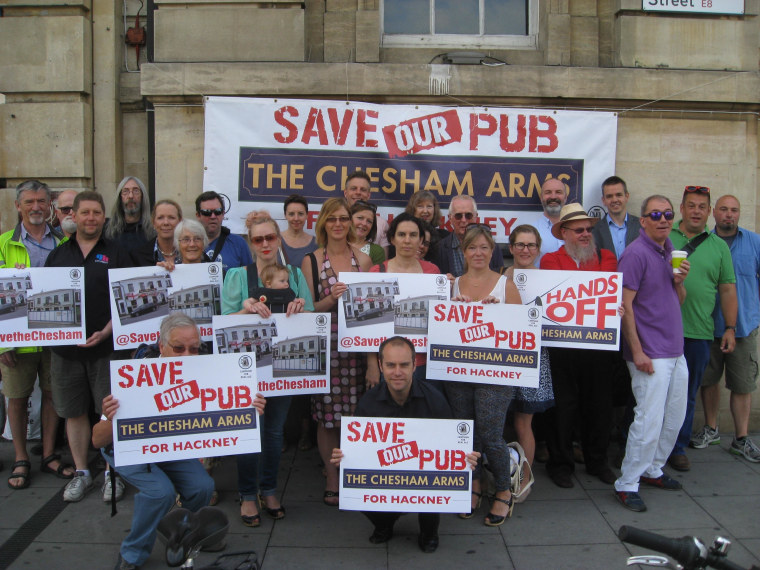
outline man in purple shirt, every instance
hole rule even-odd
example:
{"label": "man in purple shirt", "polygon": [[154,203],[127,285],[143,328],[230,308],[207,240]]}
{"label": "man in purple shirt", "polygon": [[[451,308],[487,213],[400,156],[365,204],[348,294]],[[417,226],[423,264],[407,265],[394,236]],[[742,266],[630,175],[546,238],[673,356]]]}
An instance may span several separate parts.
{"label": "man in purple shirt", "polygon": [[639,482],[665,490],[680,490],[682,484],[661,471],[677,438],[686,411],[688,372],[683,352],[683,330],[680,307],[687,294],[683,284],[689,270],[689,262],[684,260],[678,273],[674,273],[671,264],[672,244],[668,237],[673,224],[674,214],[672,204],[665,196],[654,195],[644,200],[641,210],[641,235],[624,250],[617,268],[623,274],[623,302],[625,309],[622,325],[624,338],[623,353],[632,377],[632,388],[636,401],[633,422],[630,427],[620,478],[615,483],[615,497],[627,508],[634,511],[646,511],[646,506],[638,492]]}

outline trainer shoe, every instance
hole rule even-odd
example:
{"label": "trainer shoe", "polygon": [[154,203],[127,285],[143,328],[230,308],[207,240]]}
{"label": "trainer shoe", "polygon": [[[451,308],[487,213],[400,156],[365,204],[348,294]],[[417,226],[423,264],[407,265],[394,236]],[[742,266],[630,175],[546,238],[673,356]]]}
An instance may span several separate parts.
{"label": "trainer shoe", "polygon": [[[112,499],[112,487],[110,474],[106,471],[104,483],[102,487],[102,498],[105,503],[110,503]],[[125,485],[122,479],[117,473],[114,478],[115,482],[115,502],[122,500],[125,490]]]}
{"label": "trainer shoe", "polygon": [[707,447],[710,445],[716,445],[720,443],[720,438],[717,427],[714,429],[707,425],[705,425],[701,430],[690,439],[689,446],[696,449],[702,449]]}
{"label": "trainer shoe", "polygon": [[737,455],[742,456],[747,460],[755,463],[760,462],[760,448],[748,437],[744,437],[741,441],[734,438],[729,449],[730,453]]}
{"label": "trainer shoe", "polygon": [[614,494],[618,501],[624,506],[630,510],[637,512],[643,512],[647,510],[645,503],[637,492],[614,491]]}
{"label": "trainer shoe", "polygon": [[63,493],[63,500],[67,502],[77,502],[82,500],[87,492],[93,487],[93,481],[91,475],[85,475],[82,471],[77,471],[75,476],[66,486]]}
{"label": "trainer shoe", "polygon": [[660,477],[654,478],[643,476],[640,477],[640,482],[645,484],[665,490],[682,490],[682,485],[680,482],[664,473]]}

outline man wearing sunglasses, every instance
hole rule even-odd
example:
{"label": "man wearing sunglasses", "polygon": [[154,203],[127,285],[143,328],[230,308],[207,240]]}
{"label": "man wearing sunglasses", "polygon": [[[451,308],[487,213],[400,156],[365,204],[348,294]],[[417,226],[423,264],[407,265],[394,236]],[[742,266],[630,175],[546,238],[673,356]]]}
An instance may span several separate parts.
{"label": "man wearing sunglasses", "polygon": [[247,243],[241,236],[231,233],[229,229],[222,225],[225,213],[223,200],[220,194],[214,191],[207,191],[200,194],[195,200],[196,216],[199,222],[204,226],[209,242],[205,252],[211,262],[221,261],[225,274],[229,268],[242,267],[253,263],[252,255]]}
{"label": "man wearing sunglasses", "polygon": [[65,237],[70,237],[76,230],[76,224],[73,219],[73,203],[77,193],[75,190],[68,189],[59,193],[57,198],[54,203],[55,209],[55,213],[59,226]]}
{"label": "man wearing sunglasses", "polygon": [[728,244],[734,265],[737,281],[736,285],[739,309],[736,324],[736,347],[730,354],[724,351],[721,346],[726,326],[721,310],[714,310],[714,338],[711,345],[710,360],[702,379],[701,395],[705,417],[705,426],[690,440],[690,446],[698,449],[720,444],[720,436],[718,430],[718,417],[720,398],[720,380],[725,370],[726,385],[730,392],[730,410],[734,422],[735,436],[728,451],[752,462],[760,462],[760,448],[747,436],[751,405],[751,394],[756,389],[758,372],[757,338],[760,321],[760,301],[758,294],[760,287],[760,235],[738,226],[741,205],[736,197],[728,195],[718,198],[714,211],[715,227],[714,232]]}
{"label": "man wearing sunglasses", "polygon": [[727,325],[720,341],[720,349],[726,353],[733,352],[736,341],[737,309],[736,280],[730,252],[726,242],[716,234],[707,232],[706,226],[710,210],[710,188],[703,186],[687,186],[684,191],[680,208],[682,218],[672,230],[669,237],[675,249],[689,251],[690,273],[684,284],[688,295],[681,307],[684,337],[684,351],[689,373],[689,381],[687,407],[684,421],[668,462],[670,466],[679,471],[688,471],[691,463],[684,452],[691,439],[697,393],[710,356],[710,347],[714,337],[713,310],[721,311]]}
{"label": "man wearing sunglasses", "polygon": [[672,243],[668,237],[673,226],[674,214],[672,204],[665,196],[653,195],[642,202],[639,237],[627,247],[620,258],[619,269],[623,274],[623,301],[625,312],[622,319],[623,353],[632,379],[631,383],[636,402],[633,421],[630,427],[620,476],[615,483],[615,496],[627,509],[640,512],[647,508],[638,492],[640,483],[666,490],[680,490],[682,484],[662,471],[682,424],[686,409],[688,372],[683,352],[681,313],[680,305],[686,296],[684,281],[689,273],[690,262],[683,260],[679,273],[674,274],[671,263]]}
{"label": "man wearing sunglasses", "polygon": [[[464,259],[461,244],[468,226],[478,221],[477,210],[477,205],[474,199],[467,195],[457,195],[451,201],[448,216],[453,232],[444,237],[438,244],[438,249],[435,263],[439,268],[441,273],[448,274],[451,280],[464,274]],[[489,265],[491,269],[497,272],[501,270],[504,264],[501,249],[497,246],[493,251]]]}
{"label": "man wearing sunglasses", "polygon": [[[549,348],[555,403],[555,407],[546,412],[548,459],[547,472],[558,487],[569,488],[574,486],[572,475],[574,471],[573,434],[577,418],[581,419],[581,441],[587,473],[607,484],[612,484],[617,478],[608,465],[607,456],[612,419],[612,401],[613,385],[609,377],[613,357],[618,357],[616,352],[559,348]],[[552,227],[552,236],[565,242],[558,251],[544,255],[540,262],[540,269],[579,271],[617,271],[617,259],[612,251],[596,248],[591,229],[600,219],[588,215],[580,203],[566,204],[561,210],[559,220]]]}

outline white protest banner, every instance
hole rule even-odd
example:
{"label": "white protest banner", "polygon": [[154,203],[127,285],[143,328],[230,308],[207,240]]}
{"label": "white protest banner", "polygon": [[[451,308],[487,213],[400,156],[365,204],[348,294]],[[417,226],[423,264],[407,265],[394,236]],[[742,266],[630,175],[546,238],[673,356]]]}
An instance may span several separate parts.
{"label": "white protest banner", "polygon": [[479,221],[490,226],[497,242],[505,243],[513,226],[529,223],[536,225],[543,215],[539,197],[540,185],[549,177],[559,178],[567,185],[568,202],[580,202],[592,215],[601,216],[601,184],[615,169],[617,118],[614,112],[508,108],[373,104],[367,102],[225,97],[205,97],[204,190],[214,190],[225,195],[227,210],[225,224],[235,233],[244,233],[245,214],[254,209],[266,209],[279,216],[284,198],[293,192],[303,196],[313,206],[306,223],[311,231],[322,203],[330,197],[341,196],[347,175],[358,169],[365,171],[371,180],[371,201],[379,206],[378,214],[388,219],[402,210],[414,192],[425,189],[435,193],[445,212],[453,195],[468,194],[478,202]]}
{"label": "white protest banner", "polygon": [[56,268],[27,268],[23,269],[5,268],[0,269],[0,346],[10,347],[48,346],[85,344],[86,338],[84,291],[84,269],[77,267]]}
{"label": "white protest banner", "polygon": [[339,300],[338,313],[338,345],[342,351],[368,352],[376,353],[380,345],[386,338],[396,335],[407,337],[420,352],[426,350],[428,342],[428,302],[450,299],[450,284],[445,275],[430,274],[341,272],[338,279],[349,287]]}
{"label": "white protest banner", "polygon": [[341,449],[344,455],[340,465],[339,507],[346,510],[403,512],[444,512],[457,513],[470,511],[471,471],[465,456],[473,450],[473,421],[469,420],[345,417],[341,423]]}
{"label": "white protest banner", "polygon": [[542,332],[542,346],[604,350],[615,350],[619,348],[621,319],[617,309],[622,303],[622,273],[611,272],[564,271],[554,270],[515,270],[514,281],[525,305],[543,307]]}
{"label": "white protest banner", "polygon": [[116,269],[109,269],[109,279],[114,348],[118,350],[136,348],[143,343],[151,344],[158,341],[160,321],[172,312],[180,311],[193,318],[199,326],[202,341],[210,341],[212,337],[211,317],[221,313],[221,299],[220,292],[223,278],[221,263],[178,264],[172,272],[156,266]]}
{"label": "white protest banner", "polygon": [[256,367],[252,355],[230,354],[112,361],[110,365],[112,394],[119,402],[119,408],[113,422],[114,455],[116,466],[260,452],[261,448],[257,410],[252,407],[256,392]]}
{"label": "white protest banner", "polygon": [[265,319],[256,314],[214,316],[212,321],[214,331],[214,354],[250,354],[255,356],[259,391],[266,397],[301,394],[328,393],[330,389],[330,381],[328,365],[331,318],[330,313],[300,313],[288,317],[284,314],[274,314],[269,318]]}
{"label": "white protest banner", "polygon": [[497,303],[491,304],[449,302],[430,304],[431,323],[427,363],[427,378],[433,379],[538,388],[541,344],[541,309],[534,307]]}

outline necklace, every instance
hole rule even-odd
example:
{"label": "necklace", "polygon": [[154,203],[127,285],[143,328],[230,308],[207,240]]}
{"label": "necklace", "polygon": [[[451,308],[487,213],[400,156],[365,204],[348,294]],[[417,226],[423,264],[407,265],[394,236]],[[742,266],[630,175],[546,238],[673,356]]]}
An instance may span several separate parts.
{"label": "necklace", "polygon": [[164,252],[159,246],[158,248],[159,252],[166,258],[170,258],[168,257],[174,258],[176,255],[177,251],[176,249],[172,249],[172,251],[168,252]]}

